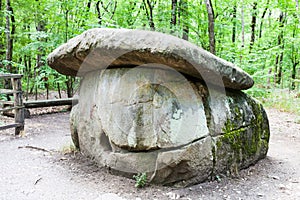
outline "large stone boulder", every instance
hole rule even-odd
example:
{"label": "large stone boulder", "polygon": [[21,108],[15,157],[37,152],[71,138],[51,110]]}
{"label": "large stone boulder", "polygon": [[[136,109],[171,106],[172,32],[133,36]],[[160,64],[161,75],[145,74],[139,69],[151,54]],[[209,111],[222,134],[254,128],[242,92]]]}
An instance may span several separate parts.
{"label": "large stone boulder", "polygon": [[160,33],[144,31],[105,29],[92,29],[71,40],[57,49],[49,56],[48,61],[50,66],[65,74],[76,74],[82,76],[79,94],[79,102],[71,111],[71,129],[73,142],[83,153],[92,158],[101,166],[108,167],[113,173],[130,177],[138,173],[146,172],[149,182],[160,184],[184,186],[201,182],[221,174],[236,174],[239,170],[255,163],[266,156],[268,150],[269,132],[268,120],[262,105],[244,93],[240,90],[253,86],[253,81],[249,75],[237,67],[183,40]]}

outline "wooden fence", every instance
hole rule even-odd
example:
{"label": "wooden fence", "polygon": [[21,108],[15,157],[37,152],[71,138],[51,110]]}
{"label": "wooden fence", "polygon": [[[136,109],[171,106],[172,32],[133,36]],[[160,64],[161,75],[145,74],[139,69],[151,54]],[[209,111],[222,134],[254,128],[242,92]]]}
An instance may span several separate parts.
{"label": "wooden fence", "polygon": [[3,125],[0,126],[0,130],[2,130],[10,128],[15,128],[15,135],[19,135],[24,129],[25,122],[24,115],[24,107],[22,95],[22,82],[21,80],[23,75],[19,74],[0,74],[0,79],[6,79],[7,81],[11,81],[12,87],[12,89],[0,89],[0,94],[8,95],[12,95],[13,93],[14,99],[13,101],[7,100],[1,100],[0,103],[4,105],[8,105],[8,107],[6,107],[0,108],[0,112],[6,112],[4,111],[14,110],[15,112],[15,123]]}
{"label": "wooden fence", "polygon": [[0,130],[11,128],[15,128],[15,135],[19,135],[24,129],[25,122],[25,118],[24,114],[25,108],[37,108],[42,107],[59,106],[68,105],[73,106],[78,103],[78,99],[74,98],[57,99],[53,99],[28,101],[23,102],[22,93],[22,82],[21,80],[23,75],[19,74],[0,74],[0,79],[4,79],[11,82],[13,89],[0,89],[0,94],[5,95],[14,95],[14,101],[6,100],[0,100],[0,106],[1,104],[5,107],[0,108],[0,113],[12,110],[16,111],[14,113],[15,123],[3,125],[0,125]]}

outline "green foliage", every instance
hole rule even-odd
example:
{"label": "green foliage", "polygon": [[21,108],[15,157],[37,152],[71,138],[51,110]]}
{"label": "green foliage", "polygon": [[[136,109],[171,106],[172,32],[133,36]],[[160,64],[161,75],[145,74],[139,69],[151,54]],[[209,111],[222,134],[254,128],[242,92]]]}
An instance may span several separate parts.
{"label": "green foliage", "polygon": [[[31,0],[16,0],[11,2],[16,22],[16,30],[14,36],[13,61],[6,61],[5,48],[0,48],[0,73],[9,64],[13,65],[14,72],[24,74],[25,88],[30,90],[35,87],[40,90],[45,90],[45,77],[47,77],[47,83],[50,89],[58,90],[58,82],[62,89],[66,89],[66,77],[49,68],[46,63],[46,56],[57,47],[73,37],[90,28],[101,27],[143,29],[150,30],[149,19],[149,6],[144,3],[149,1],[153,6],[153,22],[157,31],[171,34],[183,38],[184,28],[188,27],[188,40],[209,51],[208,21],[205,1],[178,0],[175,12],[172,11],[171,0],[161,1],[153,1],[133,0],[125,1],[115,0],[91,1],[87,0],[81,1],[66,0],[62,1],[48,0],[35,1]],[[214,8],[215,20],[216,55],[237,65],[249,73],[255,79],[256,87],[249,91],[250,95],[265,97],[270,91],[265,88],[293,88],[291,77],[295,70],[295,79],[300,79],[299,59],[300,51],[299,23],[300,17],[299,11],[296,6],[296,1],[286,1],[264,0],[260,1],[246,0],[242,2],[225,0],[212,2]],[[0,12],[0,47],[6,47],[5,26],[5,18],[8,13],[5,10],[5,5]],[[251,22],[254,2],[257,2],[257,14],[255,34],[255,41],[250,52]],[[176,24],[171,24],[171,15],[176,14]],[[279,19],[280,13],[285,15],[282,23]],[[38,55],[42,56],[42,63],[38,63]],[[277,80],[280,68],[282,73],[279,81]],[[231,39],[235,30],[235,40]],[[277,62],[279,55],[283,58]],[[236,7],[236,15],[233,14]]]}
{"label": "green foliage", "polygon": [[294,113],[300,116],[300,94],[299,92],[291,91],[287,89],[272,89],[274,90],[270,91],[266,98],[262,99],[263,102],[265,106],[278,109],[282,111]]}
{"label": "green foliage", "polygon": [[270,91],[264,88],[253,87],[251,88],[246,91],[245,92],[251,96],[259,99],[263,99],[267,98],[270,92],[268,92]]}
{"label": "green foliage", "polygon": [[140,188],[145,187],[147,181],[147,177],[146,173],[139,173],[138,175],[134,175],[133,178],[136,180],[135,187]]}
{"label": "green foliage", "polygon": [[263,103],[265,107],[270,108],[275,108],[282,111],[294,113],[300,116],[300,92],[296,91],[292,91],[288,89],[280,89],[274,88],[270,89],[254,87],[246,91],[246,93],[256,98]]}

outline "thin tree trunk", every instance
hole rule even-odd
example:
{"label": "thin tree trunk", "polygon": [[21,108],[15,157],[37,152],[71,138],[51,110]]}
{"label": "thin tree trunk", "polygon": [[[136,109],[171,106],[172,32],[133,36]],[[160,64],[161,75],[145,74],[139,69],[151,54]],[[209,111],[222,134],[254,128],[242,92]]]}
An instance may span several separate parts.
{"label": "thin tree trunk", "polygon": [[[46,82],[47,77],[42,77],[41,81],[36,79],[39,77],[40,71],[41,66],[43,66],[42,56],[44,55],[44,50],[40,45],[38,48],[38,52],[39,52],[36,56],[36,63],[34,73],[35,79],[35,98],[37,101],[38,95],[38,87],[37,82],[42,81]],[[38,32],[42,32],[46,30],[45,28],[45,24],[46,25],[44,21],[39,19],[40,14],[36,14],[38,15],[36,16],[39,21],[37,22],[36,31]],[[38,41],[42,41],[42,39],[38,39]]]}
{"label": "thin tree trunk", "polygon": [[189,26],[187,22],[189,18],[188,15],[188,4],[186,0],[180,0],[180,6],[179,6],[181,11],[180,15],[182,16],[181,18],[183,30],[182,39],[187,40],[189,39],[188,34],[189,36]]}
{"label": "thin tree trunk", "polygon": [[[4,38],[2,39],[1,37],[0,42],[0,56],[5,54],[5,43]],[[0,0],[0,27],[4,27],[3,21],[3,17],[2,4],[2,0]],[[2,62],[0,62],[0,68],[1,68],[3,67]]]}
{"label": "thin tree trunk", "polygon": [[58,81],[57,85],[59,97],[61,99],[62,98],[60,86],[60,83]]}
{"label": "thin tree trunk", "polygon": [[277,74],[277,78],[276,82],[279,86],[280,85],[282,77],[282,66],[283,56],[283,52],[281,52],[280,55],[276,56],[278,57],[276,65],[278,66],[277,71],[278,69]]}
{"label": "thin tree trunk", "polygon": [[67,85],[67,97],[70,98],[73,96],[73,88],[74,78],[70,76],[67,76],[66,87]]}
{"label": "thin tree trunk", "polygon": [[261,17],[261,21],[259,29],[259,38],[263,37],[262,36],[262,30],[264,18],[267,12],[269,5],[269,0],[268,0],[265,8]]}
{"label": "thin tree trunk", "polygon": [[49,99],[49,87],[48,80],[49,79],[45,80],[46,94],[46,99]]}
{"label": "thin tree trunk", "polygon": [[[296,48],[294,44],[291,49],[291,59],[293,66],[292,65],[292,70],[291,79],[292,77],[291,89],[294,90],[296,89],[296,85],[295,81],[297,76],[297,66],[300,62],[298,58],[299,58],[298,55],[299,57],[298,51],[299,51],[297,47]],[[298,26],[297,21],[297,17],[298,16],[294,15],[295,21],[293,32],[293,38],[296,38],[297,36],[297,30]]]}
{"label": "thin tree trunk", "polygon": [[[96,2],[96,7],[98,22],[98,23],[101,27],[103,23],[103,19],[102,18],[104,14],[102,13],[101,12],[100,4],[103,9],[104,13],[110,13],[110,19],[108,20],[112,20],[115,14],[115,13],[117,6],[117,1],[109,1],[109,2],[106,6],[102,0]],[[113,3],[113,7],[111,10],[110,7]]]}
{"label": "thin tree trunk", "polygon": [[114,2],[114,7],[111,13],[110,21],[111,20],[112,20],[115,14],[115,13],[117,6],[117,1]]}
{"label": "thin tree trunk", "polygon": [[25,100],[28,100],[29,88],[30,79],[31,69],[31,64],[30,59],[31,59],[30,57],[25,55],[24,58],[25,67],[26,83],[26,87]]}
{"label": "thin tree trunk", "polygon": [[[28,98],[30,90],[30,80],[32,77],[31,69],[32,69],[31,59],[31,55],[27,56],[25,54],[24,58],[24,62],[26,67],[24,68],[26,69],[25,76],[27,77],[26,92],[26,100],[28,100]],[[24,26],[24,30],[28,31],[29,32],[30,32],[29,29],[30,31],[30,27],[31,26],[28,25]],[[30,34],[27,35],[28,39],[30,39]]]}
{"label": "thin tree trunk", "polygon": [[[151,30],[154,31],[155,31],[155,26],[153,18],[153,9],[156,2],[152,3],[154,4],[152,6],[151,0],[143,0],[144,7],[145,9],[149,24]],[[148,9],[149,7],[149,11]]]}
{"label": "thin tree trunk", "polygon": [[98,23],[101,27],[102,23],[102,16],[100,8],[100,1],[97,1],[96,6],[98,21]]}
{"label": "thin tree trunk", "polygon": [[[37,78],[38,74],[37,76],[38,70],[37,72],[39,65],[38,67],[38,62],[36,62],[36,66],[34,68],[34,73],[33,77],[34,76],[33,78],[34,82],[34,86],[33,86],[31,94],[32,93],[34,89],[35,96],[35,100],[39,99],[38,98],[38,84],[37,86],[38,81]],[[38,55],[37,56],[38,58]]]}
{"label": "thin tree trunk", "polygon": [[294,90],[295,90],[296,86],[295,82],[296,76],[296,68],[299,63],[300,62],[294,62],[293,65],[292,69],[292,73],[291,77],[292,79],[292,84],[291,89]]}
{"label": "thin tree trunk", "polygon": [[2,9],[2,0],[0,0],[0,26],[1,28],[3,24],[2,23],[2,16],[3,18]]}
{"label": "thin tree trunk", "polygon": [[175,32],[172,30],[176,25],[177,21],[177,0],[172,0],[171,7],[171,19],[170,23],[171,27],[171,32]]}
{"label": "thin tree trunk", "polygon": [[155,26],[154,22],[153,18],[154,20],[153,15],[153,11],[154,5],[151,4],[150,0],[147,0],[147,3],[149,7],[149,15],[150,13],[149,17],[150,15],[149,22],[151,30],[155,31]]}
{"label": "thin tree trunk", "polygon": [[87,12],[88,13],[90,11],[91,5],[92,0],[88,0],[87,7],[86,13]]}
{"label": "thin tree trunk", "polygon": [[[66,76],[67,80],[66,83],[67,91],[67,95],[68,97],[72,97],[73,86],[72,77],[70,76]],[[71,11],[67,9],[65,12],[65,41],[66,43],[68,39],[68,35],[69,19],[69,11]],[[97,5],[99,8],[99,2],[98,0]]]}
{"label": "thin tree trunk", "polygon": [[9,73],[12,73],[13,71],[11,61],[12,63],[13,51],[13,36],[15,32],[15,20],[14,16],[13,9],[11,6],[10,0],[6,0],[6,8],[7,12],[6,21],[6,37],[7,43],[6,56],[6,60],[9,62],[6,68]]}
{"label": "thin tree trunk", "polygon": [[251,32],[250,47],[250,53],[251,51],[255,41],[255,32],[256,26],[257,10],[257,2],[254,2],[252,9],[252,13],[251,28]]}
{"label": "thin tree trunk", "polygon": [[209,39],[210,51],[213,55],[214,54],[216,53],[215,48],[215,41],[214,24],[214,11],[212,5],[211,0],[206,0],[206,4],[208,16],[208,25]]}
{"label": "thin tree trunk", "polygon": [[237,20],[236,22],[237,14],[237,7],[236,2],[233,9],[233,14],[232,12],[233,16],[233,20],[232,35],[232,43],[235,43],[236,39],[236,26]]}
{"label": "thin tree trunk", "polygon": [[242,32],[242,47],[246,46],[245,45],[245,30],[244,15],[244,4],[242,0],[241,18]]}
{"label": "thin tree trunk", "polygon": [[[10,0],[6,0],[6,13],[7,11],[6,20],[6,25],[5,29],[7,45],[6,43],[6,59],[8,62],[6,69],[9,73],[12,73],[13,71],[12,66],[13,48],[13,38],[15,31],[15,20],[14,16],[13,9],[11,6]],[[4,88],[7,89],[12,88],[12,85],[10,81],[9,80],[5,80],[4,83]],[[8,95],[7,94],[7,99],[9,100],[12,98]]]}
{"label": "thin tree trunk", "polygon": [[278,36],[278,46],[280,46],[281,52],[276,56],[275,65],[275,70],[276,76],[275,83],[279,85],[281,82],[282,74],[282,70],[283,52],[284,48],[283,35],[283,29],[285,21],[285,14],[282,12],[281,11],[279,18],[279,26],[280,32]]}
{"label": "thin tree trunk", "polygon": [[[115,13],[117,5],[117,1],[110,1],[107,5],[104,4],[102,0],[100,2],[102,7],[106,13],[111,13],[110,21],[112,19]],[[114,2],[114,7],[111,12],[110,10],[109,12],[109,6]]]}
{"label": "thin tree trunk", "polygon": [[68,34],[69,20],[69,10],[66,10],[65,13],[65,42],[67,42],[68,38]]}
{"label": "thin tree trunk", "polygon": [[271,86],[271,79],[270,78],[272,74],[272,68],[269,68],[268,75],[269,75],[267,81],[267,88],[269,89]]}

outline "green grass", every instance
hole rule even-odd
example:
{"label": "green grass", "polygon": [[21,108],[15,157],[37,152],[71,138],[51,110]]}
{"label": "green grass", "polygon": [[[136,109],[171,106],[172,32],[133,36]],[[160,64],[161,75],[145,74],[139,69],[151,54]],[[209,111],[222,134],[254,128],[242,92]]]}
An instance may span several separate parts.
{"label": "green grass", "polygon": [[133,177],[136,181],[135,186],[136,188],[140,188],[145,187],[145,186],[147,182],[147,177],[146,173],[140,173],[138,174],[133,176]]}
{"label": "green grass", "polygon": [[61,152],[64,154],[76,153],[78,151],[74,145],[73,143],[66,145],[61,148]]}
{"label": "green grass", "polygon": [[256,98],[261,101],[266,108],[274,108],[284,112],[288,112],[293,113],[299,116],[300,118],[300,92],[298,91],[291,91],[287,89],[259,89],[255,88],[246,93]]}

